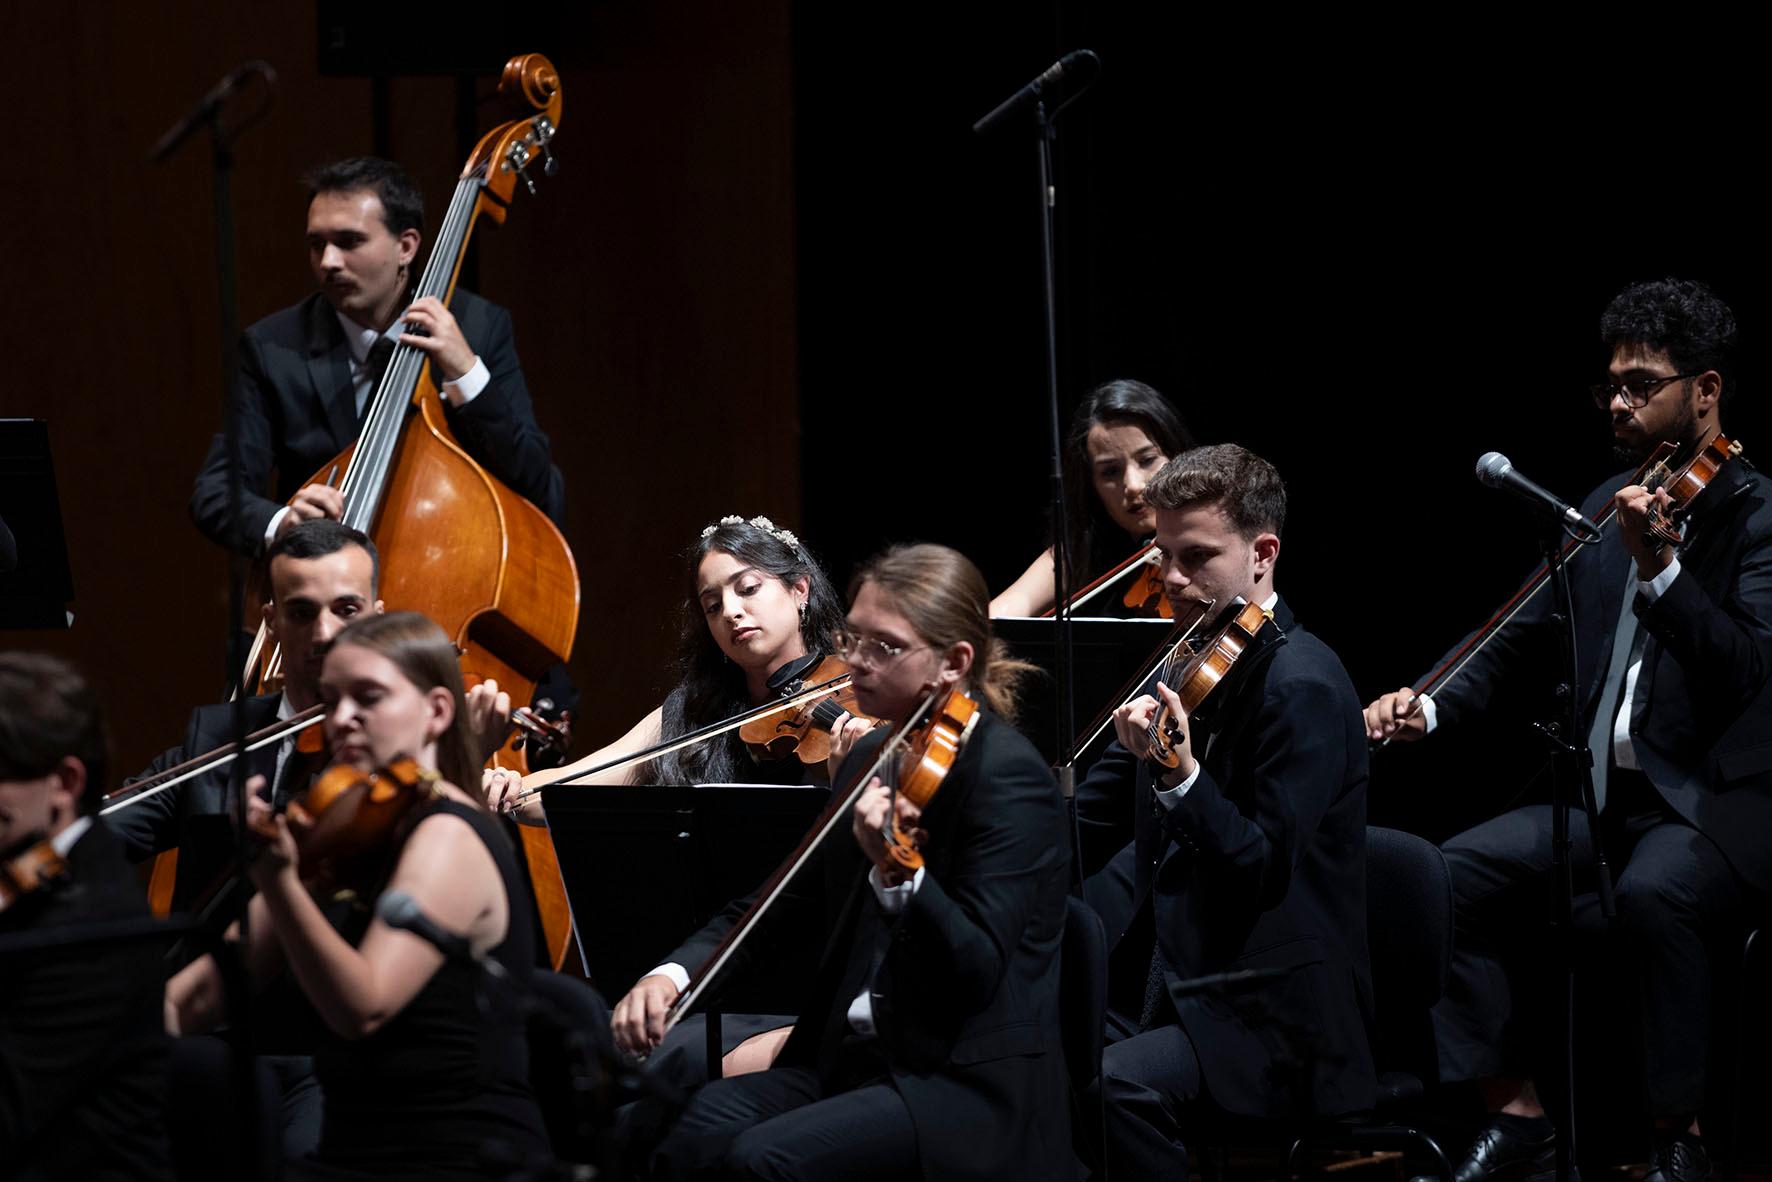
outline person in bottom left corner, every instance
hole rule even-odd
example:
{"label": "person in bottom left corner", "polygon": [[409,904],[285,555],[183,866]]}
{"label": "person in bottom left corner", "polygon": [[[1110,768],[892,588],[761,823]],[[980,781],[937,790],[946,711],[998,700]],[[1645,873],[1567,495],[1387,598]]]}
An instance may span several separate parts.
{"label": "person in bottom left corner", "polygon": [[[172,1173],[164,1126],[166,1043],[162,1026],[160,946],[148,939],[119,939],[29,950],[6,947],[77,925],[149,919],[147,906],[116,836],[91,815],[107,777],[107,743],[102,713],[88,684],[69,664],[44,654],[0,653],[0,885],[0,1129],[0,1177],[11,1179],[171,1179]],[[45,841],[64,864],[60,872],[43,877],[15,860]]]}

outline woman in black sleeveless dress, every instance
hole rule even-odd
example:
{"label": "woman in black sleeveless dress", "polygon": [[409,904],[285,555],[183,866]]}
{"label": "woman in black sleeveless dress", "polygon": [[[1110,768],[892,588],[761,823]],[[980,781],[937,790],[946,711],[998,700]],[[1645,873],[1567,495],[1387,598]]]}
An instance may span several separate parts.
{"label": "woman in black sleeveless dress", "polygon": [[[295,1178],[495,1178],[551,1159],[542,1117],[528,1080],[528,1054],[521,1003],[534,959],[526,882],[509,842],[479,797],[456,786],[479,783],[479,760],[468,728],[457,653],[439,628],[414,612],[363,617],[337,635],[320,677],[327,738],[335,761],[373,771],[406,754],[436,775],[431,798],[413,808],[392,838],[382,892],[404,891],[434,924],[464,939],[472,953],[502,964],[510,983],[491,983],[472,960],[446,957],[428,941],[373,918],[373,898],[337,930],[299,878],[298,818],[275,815],[253,793],[249,824],[260,842],[250,873],[259,892],[252,902],[250,963],[256,977],[283,968],[293,975],[325,1027],[315,1059],[325,1103],[320,1144],[313,1161],[294,1166]],[[187,976],[169,992],[184,1027],[200,1022],[218,994],[214,980]]]}

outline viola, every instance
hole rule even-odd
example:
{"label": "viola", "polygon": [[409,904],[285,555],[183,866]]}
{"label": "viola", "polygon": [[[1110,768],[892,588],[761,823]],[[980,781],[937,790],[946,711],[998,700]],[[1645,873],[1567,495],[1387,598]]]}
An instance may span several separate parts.
{"label": "viola", "polygon": [[846,662],[834,655],[825,657],[814,669],[782,686],[783,697],[798,697],[807,682],[835,687],[826,695],[799,699],[796,704],[777,707],[744,723],[739,730],[740,738],[760,761],[771,762],[795,756],[805,765],[822,764],[829,758],[832,728],[845,713],[872,722],[877,721],[859,710]]}
{"label": "viola", "polygon": [[[1256,649],[1264,632],[1270,630],[1274,641],[1283,639],[1270,611],[1240,599],[1226,617],[1195,646],[1177,645],[1175,655],[1188,654],[1164,670],[1161,680],[1176,692],[1186,715],[1191,719],[1215,689],[1225,682],[1242,656]],[[1181,726],[1166,703],[1160,706],[1147,728],[1151,759],[1172,770],[1180,765]]]}
{"label": "viola", "polygon": [[909,737],[897,758],[900,773],[893,777],[885,833],[887,853],[907,875],[925,864],[919,849],[896,827],[893,804],[900,795],[921,809],[927,806],[954,765],[980,716],[978,703],[962,690],[954,689],[946,692]]}
{"label": "viola", "polygon": [[56,888],[68,881],[69,871],[67,863],[55,849],[51,841],[39,833],[27,836],[0,857],[0,913],[4,913],[22,900],[38,893]]}

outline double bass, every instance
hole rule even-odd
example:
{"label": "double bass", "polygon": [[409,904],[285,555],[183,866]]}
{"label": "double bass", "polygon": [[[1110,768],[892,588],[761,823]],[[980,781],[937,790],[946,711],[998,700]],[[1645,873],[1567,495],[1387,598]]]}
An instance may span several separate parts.
{"label": "double bass", "polygon": [[[556,527],[538,508],[506,487],[469,456],[451,432],[425,353],[398,343],[369,402],[358,440],[316,474],[313,483],[332,483],[332,472],[342,473],[343,522],[372,536],[381,557],[381,595],[390,609],[420,611],[441,626],[457,646],[466,685],[493,678],[517,702],[527,702],[545,669],[569,658],[576,632],[580,590],[573,554]],[[522,99],[534,113],[499,125],[480,138],[462,170],[412,299],[433,296],[448,305],[474,228],[482,217],[502,224],[519,180],[534,194],[534,171],[554,172],[552,143],[561,119],[561,79],[542,54],[525,54],[507,61],[498,91]],[[544,828],[524,826],[519,828],[551,965],[563,965],[571,933],[571,915],[550,836]],[[249,660],[246,685],[262,686],[277,673],[277,657],[262,628]],[[493,756],[495,765],[526,771],[520,734]]]}

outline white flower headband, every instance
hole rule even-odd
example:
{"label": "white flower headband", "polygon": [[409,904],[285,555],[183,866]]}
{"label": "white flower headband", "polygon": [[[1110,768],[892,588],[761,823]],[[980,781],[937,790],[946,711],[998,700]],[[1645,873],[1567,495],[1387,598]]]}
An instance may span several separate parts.
{"label": "white flower headband", "polygon": [[[751,526],[769,534],[792,549],[797,551],[801,548],[798,538],[788,529],[778,529],[770,519],[764,516],[756,516],[747,521]],[[710,538],[719,528],[746,524],[746,520],[739,515],[731,515],[720,518],[719,523],[705,527],[701,534],[702,539]]]}

